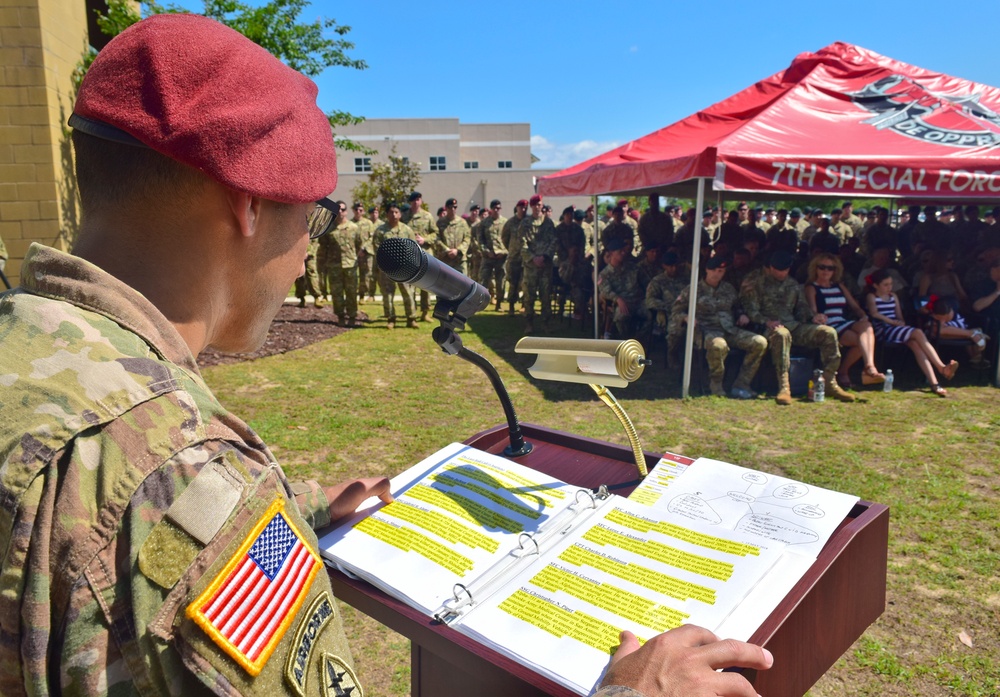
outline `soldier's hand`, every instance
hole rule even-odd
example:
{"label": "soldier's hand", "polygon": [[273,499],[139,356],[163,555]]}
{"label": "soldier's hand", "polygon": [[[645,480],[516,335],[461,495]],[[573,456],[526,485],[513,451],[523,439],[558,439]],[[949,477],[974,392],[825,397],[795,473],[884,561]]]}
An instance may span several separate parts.
{"label": "soldier's hand", "polygon": [[627,304],[622,297],[616,299],[619,309],[623,316],[627,317],[631,315]]}
{"label": "soldier's hand", "polygon": [[767,320],[765,323],[766,329],[773,330],[777,328],[782,326],[781,322],[776,320]]}
{"label": "soldier's hand", "polygon": [[541,268],[545,265],[545,256],[540,255],[533,257],[533,262],[536,267]]}
{"label": "soldier's hand", "polygon": [[352,480],[324,488],[329,504],[331,522],[335,523],[340,519],[354,512],[361,503],[370,497],[376,496],[385,503],[391,503],[393,498],[390,492],[389,478],[384,477],[375,477]]}
{"label": "soldier's hand", "polygon": [[812,321],[813,324],[817,324],[824,325],[827,323],[827,316],[822,313],[818,313],[813,316]]}
{"label": "soldier's hand", "polygon": [[750,322],[749,317],[744,314],[740,314],[736,322],[738,326],[743,327],[747,326]]}
{"label": "soldier's hand", "polygon": [[743,667],[765,670],[771,667],[773,659],[770,653],[761,647],[733,640],[719,640],[711,631],[692,625],[684,625],[669,632],[655,636],[640,647],[635,636],[626,630],[621,633],[621,643],[612,660],[602,685],[618,685],[632,688],[646,695],[662,697],[757,697],[757,692],[743,676],[734,672],[716,672],[720,668]]}

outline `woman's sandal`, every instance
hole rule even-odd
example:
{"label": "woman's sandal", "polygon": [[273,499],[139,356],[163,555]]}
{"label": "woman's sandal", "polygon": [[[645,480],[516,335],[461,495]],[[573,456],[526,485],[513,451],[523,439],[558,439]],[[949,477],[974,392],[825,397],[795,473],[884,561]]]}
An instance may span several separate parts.
{"label": "woman's sandal", "polygon": [[874,369],[865,369],[862,373],[862,385],[868,385],[879,384],[885,382],[885,375]]}
{"label": "woman's sandal", "polygon": [[932,392],[940,397],[947,397],[947,390],[937,383],[930,385],[930,389]]}
{"label": "woman's sandal", "polygon": [[952,360],[939,371],[944,378],[948,380],[952,379],[956,373],[959,366],[958,361]]}

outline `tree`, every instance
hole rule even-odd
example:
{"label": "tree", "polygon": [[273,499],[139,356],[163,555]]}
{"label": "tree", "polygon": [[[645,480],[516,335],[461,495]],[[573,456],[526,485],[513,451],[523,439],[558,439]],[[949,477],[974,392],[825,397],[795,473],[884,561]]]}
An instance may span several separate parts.
{"label": "tree", "polygon": [[409,193],[417,189],[420,181],[419,166],[396,154],[396,147],[394,144],[386,162],[373,163],[368,179],[357,184],[352,191],[354,202],[360,203],[366,208],[377,206],[382,209],[390,202],[400,204],[408,198]]}
{"label": "tree", "polygon": [[[272,0],[258,7],[234,0],[203,0],[204,7],[203,14],[220,22],[241,33],[270,52],[291,67],[313,78],[328,67],[342,66],[364,71],[368,65],[362,60],[350,57],[347,52],[354,49],[354,44],[344,38],[350,31],[350,26],[337,24],[333,18],[321,18],[311,23],[298,22],[299,15],[309,5],[308,0]],[[161,5],[154,0],[141,2],[142,14],[135,9],[135,3],[130,0],[107,0],[107,14],[98,13],[98,27],[109,36],[115,36],[145,16],[166,13],[183,13],[189,11],[176,5]],[[333,128],[360,123],[364,119],[340,110],[332,110],[327,116]],[[78,87],[98,51],[91,48],[84,57],[74,74],[74,85]],[[373,154],[372,150],[345,138],[337,138],[337,148]],[[327,37],[331,31],[336,38]]]}

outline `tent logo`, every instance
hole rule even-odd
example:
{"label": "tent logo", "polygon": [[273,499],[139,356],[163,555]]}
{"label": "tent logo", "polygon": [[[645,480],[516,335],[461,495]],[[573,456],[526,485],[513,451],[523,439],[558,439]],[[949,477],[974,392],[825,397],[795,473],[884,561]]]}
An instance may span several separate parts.
{"label": "tent logo", "polygon": [[[890,129],[903,136],[950,147],[965,149],[997,147],[1000,143],[1000,115],[979,103],[980,94],[961,96],[932,93],[913,79],[894,74],[866,85],[861,91],[847,94],[854,102],[875,115],[862,122],[881,130]],[[973,130],[970,122],[977,122],[986,128]]]}

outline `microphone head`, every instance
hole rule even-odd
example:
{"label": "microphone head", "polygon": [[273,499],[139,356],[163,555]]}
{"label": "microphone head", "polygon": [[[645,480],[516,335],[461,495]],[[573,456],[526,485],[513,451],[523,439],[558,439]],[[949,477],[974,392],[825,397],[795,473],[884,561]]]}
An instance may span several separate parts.
{"label": "microphone head", "polygon": [[398,283],[409,283],[426,271],[427,265],[427,256],[416,241],[406,238],[389,238],[382,242],[376,255],[376,262],[378,266],[389,278]]}

